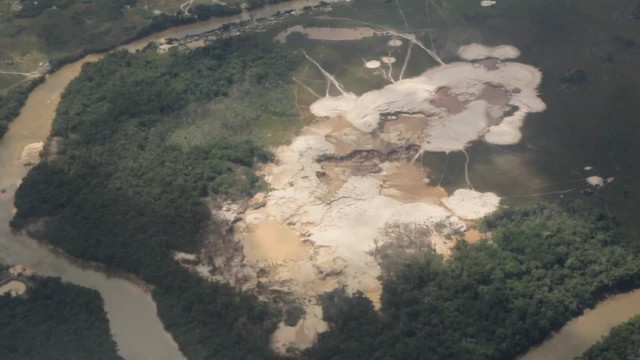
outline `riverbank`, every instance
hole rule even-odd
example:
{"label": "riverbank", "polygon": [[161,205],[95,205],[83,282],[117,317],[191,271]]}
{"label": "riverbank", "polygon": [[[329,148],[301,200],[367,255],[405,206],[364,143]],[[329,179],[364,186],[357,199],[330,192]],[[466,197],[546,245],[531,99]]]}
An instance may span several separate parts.
{"label": "riverbank", "polygon": [[[127,281],[80,267],[67,258],[56,257],[44,247],[28,239],[12,234],[8,227],[3,226],[0,232],[0,244],[3,250],[0,261],[22,262],[44,276],[60,276],[66,281],[99,290],[104,300],[112,331],[121,355],[128,359],[144,359],[148,358],[173,360],[182,358],[177,346],[156,315],[156,306],[150,296],[137,286]],[[98,60],[103,54],[87,56],[76,62],[63,66],[48,76],[45,81],[30,94],[19,116],[10,126],[10,131],[0,142],[0,188],[6,189],[0,198],[2,208],[0,221],[7,225],[12,215],[13,194],[29,169],[18,161],[25,147],[43,141],[49,137],[49,131],[61,94],[68,84],[80,71],[83,64]],[[214,19],[161,32],[128,44],[122,48],[132,51],[143,48],[149,41],[157,41],[163,38],[181,38],[189,34],[217,29],[226,22],[241,21],[241,16],[229,19]],[[300,1],[266,7],[255,11],[256,17],[267,17],[278,11],[284,11],[318,4],[313,1]]]}
{"label": "riverbank", "polygon": [[[0,339],[0,358],[5,359],[36,360],[45,358],[53,360],[72,359],[89,359],[124,360],[117,354],[116,345],[111,336],[108,322],[101,297],[97,291],[63,282],[56,278],[44,278],[33,274],[31,270],[26,270],[17,265],[0,275],[4,279],[8,275],[21,280],[12,280],[8,283],[14,285],[14,291],[21,291],[10,296],[0,296],[0,321],[2,332]],[[8,284],[0,286],[1,295]]]}

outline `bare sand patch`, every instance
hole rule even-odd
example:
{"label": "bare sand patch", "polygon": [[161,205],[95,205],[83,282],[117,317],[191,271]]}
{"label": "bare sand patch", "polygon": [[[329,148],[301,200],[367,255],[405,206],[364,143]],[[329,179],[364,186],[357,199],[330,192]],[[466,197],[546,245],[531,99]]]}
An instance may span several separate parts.
{"label": "bare sand patch", "polygon": [[409,202],[422,201],[439,204],[441,199],[447,196],[446,190],[439,186],[428,186],[426,175],[419,167],[413,164],[404,163],[402,164],[394,164],[393,168],[386,167],[385,172],[386,173],[383,177],[383,186],[381,194],[403,202]]}
{"label": "bare sand patch", "polygon": [[15,280],[12,280],[0,286],[0,296],[9,293],[12,297],[17,296],[23,294],[26,290],[26,286],[23,282]]}
{"label": "bare sand patch", "polygon": [[382,56],[384,57],[380,57],[380,61],[387,64],[392,64],[396,62],[396,58],[391,56]]}
{"label": "bare sand patch", "polygon": [[27,145],[24,149],[21,154],[20,161],[21,164],[34,164],[40,161],[40,154],[44,147],[44,142],[38,142]]}
{"label": "bare sand patch", "polygon": [[377,34],[383,34],[383,32],[376,31],[370,28],[365,27],[351,28],[340,28],[318,27],[305,27],[301,25],[296,25],[280,32],[275,38],[274,40],[281,43],[285,43],[289,35],[293,33],[300,33],[305,35],[309,38],[315,40],[340,41],[357,40],[373,36]]}
{"label": "bare sand patch", "polygon": [[394,39],[388,41],[387,45],[391,47],[398,47],[402,46],[403,42],[402,40],[394,38]]}
{"label": "bare sand patch", "polygon": [[481,6],[486,7],[492,6],[496,4],[497,2],[493,0],[482,0],[480,3]]}
{"label": "bare sand patch", "polygon": [[463,59],[469,61],[487,58],[508,59],[513,59],[520,56],[520,51],[513,46],[503,45],[492,47],[486,46],[479,44],[470,44],[461,47],[458,51],[458,56]]}
{"label": "bare sand patch", "polygon": [[470,229],[464,233],[464,240],[472,244],[480,240],[484,239],[491,238],[491,233],[483,233],[476,229]]}
{"label": "bare sand patch", "polygon": [[[271,338],[273,348],[283,353],[289,346],[304,348],[312,344],[318,332],[326,330],[318,300],[322,293],[341,287],[350,292],[362,291],[379,307],[382,288],[380,283],[381,267],[373,254],[382,247],[396,251],[409,251],[411,246],[395,245],[401,237],[408,239],[419,229],[421,247],[427,246],[446,256],[453,244],[450,237],[466,230],[464,219],[477,219],[497,209],[501,200],[496,194],[475,192],[467,179],[469,189],[459,189],[448,197],[443,188],[429,186],[426,171],[414,161],[422,151],[446,152],[462,150],[477,139],[498,143],[514,143],[520,139],[520,128],[527,113],[544,110],[545,106],[536,93],[542,74],[532,66],[516,63],[501,63],[492,69],[469,62],[446,64],[429,69],[418,77],[395,80],[387,74],[390,85],[357,96],[347,90],[315,61],[307,56],[308,60],[319,67],[329,86],[334,86],[342,95],[322,97],[310,105],[310,111],[320,119],[303,129],[291,144],[274,149],[275,161],[261,170],[271,190],[261,200],[261,207],[242,212],[241,207],[225,206],[221,213],[225,219],[235,219],[235,239],[242,244],[242,259],[230,261],[233,271],[224,273],[221,278],[233,283],[237,277],[252,278],[245,283],[260,289],[261,294],[285,294],[303,306],[307,314],[294,326],[280,325]],[[510,47],[489,48],[478,45],[465,50],[473,60],[483,52],[495,58],[516,57],[517,49]],[[518,108],[515,114],[502,119],[504,113],[510,105]],[[403,41],[391,39],[389,46],[401,45]]]}
{"label": "bare sand patch", "polygon": [[247,262],[251,264],[270,264],[279,263],[288,260],[297,260],[305,258],[310,250],[299,242],[299,237],[294,231],[272,220],[261,223],[249,225],[249,232],[244,241],[244,252]]}
{"label": "bare sand patch", "polygon": [[17,264],[12,267],[8,270],[11,275],[16,276],[22,275],[23,276],[30,276],[34,275],[34,270],[30,268],[28,268],[20,264]]}
{"label": "bare sand patch", "polygon": [[442,200],[445,206],[458,216],[464,219],[479,219],[498,209],[500,198],[493,193],[482,193],[468,189],[457,189],[451,196],[447,197]]}
{"label": "bare sand patch", "polygon": [[[364,132],[371,132],[378,129],[382,114],[391,113],[428,114],[433,120],[433,127],[429,131],[430,135],[422,145],[423,151],[441,151],[446,152],[463,150],[471,142],[486,134],[484,141],[499,144],[515,144],[521,139],[520,129],[527,113],[543,111],[547,108],[537,95],[537,88],[541,80],[541,72],[530,66],[517,63],[505,63],[496,70],[490,71],[482,67],[476,67],[471,63],[454,63],[436,67],[428,70],[419,77],[401,80],[388,85],[381,89],[368,92],[359,97],[349,93],[335,97],[328,96],[318,100],[311,105],[310,110],[315,116],[336,116],[343,115],[356,128]],[[503,112],[494,104],[518,106],[519,111],[504,120],[498,126],[487,129],[487,124],[494,124],[487,117],[487,112],[494,118]],[[450,114],[437,104],[450,107],[461,112]],[[453,101],[450,97],[455,97],[461,102],[468,102],[464,110],[460,109],[460,104]],[[443,88],[449,89],[447,93],[441,92],[439,98],[438,90]],[[495,104],[489,103],[481,98],[487,98]]]}
{"label": "bare sand patch", "polygon": [[591,186],[598,188],[603,187],[613,181],[616,178],[610,177],[606,179],[605,179],[599,176],[593,175],[595,176],[589,176],[589,177],[585,179]]}
{"label": "bare sand patch", "polygon": [[381,66],[381,62],[377,60],[372,60],[368,61],[365,61],[364,66],[371,69],[378,68]]}

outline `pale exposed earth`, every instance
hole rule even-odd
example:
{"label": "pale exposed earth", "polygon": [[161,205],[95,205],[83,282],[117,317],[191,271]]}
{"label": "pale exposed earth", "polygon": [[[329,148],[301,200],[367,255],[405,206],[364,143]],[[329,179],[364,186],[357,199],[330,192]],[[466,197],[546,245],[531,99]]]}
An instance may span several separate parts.
{"label": "pale exposed earth", "polygon": [[[312,345],[318,333],[328,330],[317,298],[324,293],[341,287],[350,292],[361,291],[379,308],[382,289],[380,281],[381,269],[373,254],[380,246],[393,241],[397,231],[402,228],[427,229],[430,236],[423,240],[438,253],[448,256],[456,238],[478,239],[482,236],[474,230],[468,231],[466,224],[499,209],[500,197],[494,193],[476,191],[467,175],[467,186],[450,194],[440,187],[428,185],[428,171],[416,160],[422,152],[463,152],[472,142],[480,140],[497,145],[517,144],[521,138],[520,129],[527,114],[546,110],[537,93],[542,73],[532,66],[505,60],[517,58],[521,52],[510,46],[487,47],[475,43],[459,48],[459,57],[464,60],[431,68],[414,78],[394,78],[391,65],[396,59],[385,53],[378,59],[365,60],[365,65],[375,76],[382,76],[390,82],[387,86],[357,96],[347,90],[315,60],[308,58],[325,76],[327,88],[334,87],[341,95],[319,97],[309,108],[317,120],[302,130],[289,145],[274,149],[276,160],[262,169],[260,173],[269,184],[270,192],[258,194],[249,209],[230,202],[215,212],[217,217],[233,223],[233,242],[224,247],[237,249],[236,253],[214,254],[213,262],[191,267],[205,277],[228,282],[244,289],[263,289],[258,293],[265,298],[283,294],[304,308],[306,313],[295,326],[280,325],[272,336],[272,348],[283,353],[290,347],[303,349]],[[346,38],[378,33],[372,30],[351,29]],[[388,43],[390,50],[405,45],[394,33]],[[314,29],[314,33],[336,40],[338,32]],[[288,33],[309,30],[299,27],[279,35],[278,41],[285,41]],[[195,254],[178,254],[175,259],[196,259]]]}

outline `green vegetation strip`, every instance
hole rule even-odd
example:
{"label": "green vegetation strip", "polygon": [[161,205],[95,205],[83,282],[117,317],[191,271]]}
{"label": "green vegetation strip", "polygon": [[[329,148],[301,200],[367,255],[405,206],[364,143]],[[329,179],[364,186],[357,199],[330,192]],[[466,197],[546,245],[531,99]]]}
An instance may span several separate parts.
{"label": "green vegetation strip", "polygon": [[97,291],[62,282],[55,278],[35,278],[30,279],[32,283],[26,293],[18,297],[8,295],[0,296],[0,358],[4,360],[84,360],[88,359],[105,360],[123,360],[116,352],[116,344],[112,339],[102,299]]}
{"label": "green vegetation strip", "polygon": [[640,359],[640,316],[636,316],[627,322],[612,329],[609,335],[599,342],[588,349],[582,356],[574,360],[623,360]]}
{"label": "green vegetation strip", "polygon": [[236,37],[188,52],[171,54],[114,52],[95,63],[86,64],[80,75],[69,84],[62,97],[52,129],[52,135],[63,139],[57,156],[45,154],[48,159],[32,169],[16,193],[16,205],[19,211],[11,226],[22,227],[32,217],[49,217],[42,236],[74,257],[98,262],[134,273],[155,286],[153,297],[157,301],[159,316],[189,359],[269,359],[268,336],[282,317],[282,312],[225,285],[206,281],[183,268],[173,259],[171,250],[195,253],[205,237],[221,238],[226,235],[205,204],[207,199],[246,198],[254,192],[260,180],[254,174],[254,164],[270,158],[259,140],[264,133],[265,143],[277,141],[272,134],[290,134],[301,126],[291,95],[290,74],[301,65],[302,56],[253,37]]}
{"label": "green vegetation strip", "polygon": [[472,244],[461,242],[457,244],[450,259],[445,261],[439,256],[431,254],[421,255],[411,262],[396,269],[384,283],[381,313],[376,313],[367,299],[362,296],[350,298],[334,292],[325,299],[325,317],[332,325],[332,331],[321,335],[319,343],[305,355],[309,359],[485,359],[489,360],[512,359],[545,338],[568,321],[611,294],[638,287],[640,279],[640,260],[637,249],[630,247],[616,220],[602,212],[588,210],[576,203],[537,205],[500,211],[484,219],[483,228],[492,233],[492,239]]}

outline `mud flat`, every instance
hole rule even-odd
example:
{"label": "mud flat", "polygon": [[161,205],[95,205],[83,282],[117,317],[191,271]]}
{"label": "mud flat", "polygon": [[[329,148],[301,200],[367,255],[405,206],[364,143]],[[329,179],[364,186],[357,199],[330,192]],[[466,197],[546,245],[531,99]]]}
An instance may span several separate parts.
{"label": "mud flat", "polygon": [[301,25],[296,25],[280,32],[275,38],[274,40],[280,43],[286,43],[288,35],[295,33],[302,34],[313,40],[339,41],[358,40],[369,37],[386,34],[386,32],[377,31],[367,27],[349,28],[338,28],[316,27],[304,27]]}

